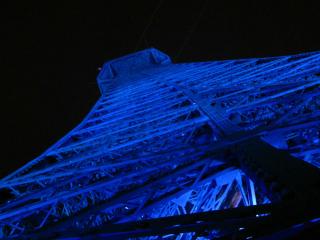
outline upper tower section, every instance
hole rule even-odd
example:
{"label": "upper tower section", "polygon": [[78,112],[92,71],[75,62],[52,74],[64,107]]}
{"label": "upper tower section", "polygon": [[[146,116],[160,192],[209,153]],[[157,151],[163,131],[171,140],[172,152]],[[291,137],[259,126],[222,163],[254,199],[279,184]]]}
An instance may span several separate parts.
{"label": "upper tower section", "polygon": [[133,74],[139,73],[142,70],[154,67],[161,65],[166,65],[171,63],[171,60],[169,56],[158,50],[153,48],[148,49],[144,50],[131,54],[106,62],[103,66],[97,78],[99,88],[102,95],[105,95],[107,88],[108,83],[115,80],[125,77],[126,78]]}

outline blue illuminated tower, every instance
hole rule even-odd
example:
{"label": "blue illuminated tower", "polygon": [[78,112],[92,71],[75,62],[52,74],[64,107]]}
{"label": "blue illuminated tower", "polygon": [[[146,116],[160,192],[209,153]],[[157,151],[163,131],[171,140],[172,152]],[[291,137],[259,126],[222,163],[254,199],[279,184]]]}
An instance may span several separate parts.
{"label": "blue illuminated tower", "polygon": [[320,180],[320,52],[314,52],[290,56],[191,63],[172,63],[169,57],[156,49],[148,49],[105,63],[97,79],[101,96],[86,118],[74,129],[40,156],[0,181],[0,237],[5,238],[32,239],[122,239],[140,237],[144,239],[246,239],[266,236],[275,237],[301,233],[319,224]]}

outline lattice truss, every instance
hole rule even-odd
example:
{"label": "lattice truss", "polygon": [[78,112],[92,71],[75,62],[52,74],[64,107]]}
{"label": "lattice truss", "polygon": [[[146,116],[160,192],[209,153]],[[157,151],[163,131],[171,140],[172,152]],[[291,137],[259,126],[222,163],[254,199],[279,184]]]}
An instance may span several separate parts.
{"label": "lattice truss", "polygon": [[[12,237],[44,230],[85,229],[107,223],[199,212],[267,203],[268,200],[242,171],[211,151],[229,142],[258,135],[277,148],[286,149],[296,156],[320,168],[320,52],[292,56],[179,64],[172,64],[166,55],[151,49],[106,64],[98,80],[102,95],[83,122],[43,154],[20,169],[1,180],[0,187],[3,198],[0,207],[0,237]],[[192,239],[192,233],[176,235],[176,239]],[[152,60],[149,65],[144,66],[146,56]]]}

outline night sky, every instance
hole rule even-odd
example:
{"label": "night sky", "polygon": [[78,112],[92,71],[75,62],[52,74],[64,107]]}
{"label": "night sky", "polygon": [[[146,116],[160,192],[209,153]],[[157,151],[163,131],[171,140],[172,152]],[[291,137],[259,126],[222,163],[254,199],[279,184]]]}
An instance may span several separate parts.
{"label": "night sky", "polygon": [[95,81],[98,69],[105,61],[148,47],[154,47],[170,55],[175,62],[205,61],[216,59],[231,59],[292,54],[308,51],[320,50],[319,17],[320,8],[308,1],[271,1],[202,1],[144,0],[128,1],[121,0],[109,1],[54,1],[36,1],[7,1],[1,5],[1,64],[2,120],[2,155],[0,165],[0,176],[3,176],[33,159],[79,123],[100,95]]}

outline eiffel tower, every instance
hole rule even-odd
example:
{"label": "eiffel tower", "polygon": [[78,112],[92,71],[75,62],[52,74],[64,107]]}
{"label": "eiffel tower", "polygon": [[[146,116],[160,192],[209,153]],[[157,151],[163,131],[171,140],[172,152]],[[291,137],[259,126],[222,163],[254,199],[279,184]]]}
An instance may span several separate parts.
{"label": "eiffel tower", "polygon": [[286,239],[293,236],[303,236],[319,227],[320,219],[320,51],[287,56],[189,63],[173,63],[167,55],[155,49],[151,48],[122,57],[105,63],[97,78],[101,96],[83,121],[55,144],[38,157],[0,181],[0,236],[4,239],[257,239]]}

